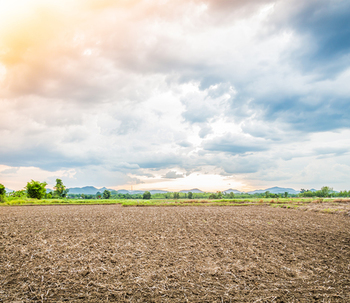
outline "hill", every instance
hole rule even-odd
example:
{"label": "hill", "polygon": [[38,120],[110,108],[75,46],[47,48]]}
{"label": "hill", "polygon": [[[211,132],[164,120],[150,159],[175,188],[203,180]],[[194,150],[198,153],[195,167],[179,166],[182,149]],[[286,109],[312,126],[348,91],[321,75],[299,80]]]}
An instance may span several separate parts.
{"label": "hill", "polygon": [[112,189],[108,189],[105,187],[103,187],[99,189],[93,186],[86,186],[84,187],[80,187],[82,188],[77,187],[73,188],[69,188],[69,194],[89,194],[94,195],[98,192],[103,193],[104,190],[115,191]]}
{"label": "hill", "polygon": [[266,193],[264,192],[269,191],[271,193],[276,194],[288,192],[290,194],[297,194],[300,192],[290,188],[273,187],[262,190],[256,190],[248,192],[249,194],[262,193]]}
{"label": "hill", "polygon": [[242,192],[235,189],[229,189],[222,192],[225,193],[229,193],[234,192],[232,193],[237,194],[242,193]]}
{"label": "hill", "polygon": [[190,193],[188,192],[197,193],[204,193],[204,192],[196,188],[195,189],[185,190],[179,191],[179,193]]}

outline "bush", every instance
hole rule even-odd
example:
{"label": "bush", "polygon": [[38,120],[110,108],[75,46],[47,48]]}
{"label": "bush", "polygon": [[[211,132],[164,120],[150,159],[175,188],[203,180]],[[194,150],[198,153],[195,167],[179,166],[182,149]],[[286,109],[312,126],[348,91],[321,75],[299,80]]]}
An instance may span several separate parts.
{"label": "bush", "polygon": [[46,188],[45,188],[47,184],[46,182],[41,183],[37,181],[32,180],[31,182],[28,182],[26,187],[27,193],[30,198],[33,198],[40,199],[44,197],[46,193]]}

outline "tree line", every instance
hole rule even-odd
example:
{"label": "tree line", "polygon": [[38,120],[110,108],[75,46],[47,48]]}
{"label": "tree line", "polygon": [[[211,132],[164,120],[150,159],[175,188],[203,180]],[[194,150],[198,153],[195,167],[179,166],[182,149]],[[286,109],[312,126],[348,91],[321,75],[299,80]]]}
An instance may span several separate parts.
{"label": "tree line", "polygon": [[[47,192],[46,187],[47,183],[31,180],[23,190],[13,192],[6,195],[10,197],[19,198],[52,199],[62,198],[77,199],[232,199],[236,198],[240,199],[245,198],[276,198],[299,197],[350,197],[350,190],[337,192],[333,191],[333,188],[324,185],[320,190],[314,191],[302,189],[299,194],[290,194],[287,192],[278,194],[267,191],[263,193],[256,193],[252,194],[244,193],[229,193],[217,191],[216,193],[205,192],[197,193],[188,192],[188,193],[173,192],[159,193],[151,194],[148,190],[141,194],[120,193],[115,191],[104,190],[102,193],[98,192],[95,194],[70,194],[68,189],[63,183],[61,179],[56,179],[56,184],[53,191]],[[0,183],[0,202],[5,202],[6,193],[5,186]]]}

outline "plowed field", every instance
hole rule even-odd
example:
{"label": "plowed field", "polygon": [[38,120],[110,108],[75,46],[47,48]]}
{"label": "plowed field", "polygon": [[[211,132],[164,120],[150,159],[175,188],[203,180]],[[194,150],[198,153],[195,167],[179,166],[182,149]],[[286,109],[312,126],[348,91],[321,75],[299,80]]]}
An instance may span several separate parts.
{"label": "plowed field", "polygon": [[266,207],[122,207],[117,205],[61,206],[0,207],[0,302],[24,301],[57,302],[63,301],[88,302],[110,301],[119,302],[338,302],[350,302],[350,216],[344,216]]}

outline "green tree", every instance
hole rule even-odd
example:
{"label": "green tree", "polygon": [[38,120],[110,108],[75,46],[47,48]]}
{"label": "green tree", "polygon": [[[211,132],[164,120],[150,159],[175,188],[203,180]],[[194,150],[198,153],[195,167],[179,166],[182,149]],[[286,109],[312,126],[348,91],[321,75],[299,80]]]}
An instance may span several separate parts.
{"label": "green tree", "polygon": [[174,192],[173,196],[174,194],[174,199],[179,199],[180,198],[180,194],[178,192]]}
{"label": "green tree", "polygon": [[329,197],[333,191],[333,188],[331,188],[327,186],[323,186],[321,189],[321,196],[324,197]]}
{"label": "green tree", "polygon": [[193,199],[193,193],[192,192],[188,192],[188,199]]}
{"label": "green tree", "polygon": [[269,198],[270,193],[271,192],[267,191],[265,193],[265,198]]}
{"label": "green tree", "polygon": [[27,196],[26,192],[24,191],[26,190],[22,190],[18,191],[15,191],[11,193],[10,192],[10,196],[15,197],[21,197],[23,198]]}
{"label": "green tree", "polygon": [[52,197],[52,192],[48,192],[50,193],[45,194],[45,199],[52,199],[53,195]]}
{"label": "green tree", "polygon": [[6,190],[4,185],[0,184],[0,202],[3,202],[5,199]]}
{"label": "green tree", "polygon": [[234,198],[234,193],[232,192],[229,193],[229,198],[232,199]]}
{"label": "green tree", "polygon": [[109,199],[111,196],[111,192],[108,190],[104,190],[103,195],[103,199]]}
{"label": "green tree", "polygon": [[46,182],[41,183],[37,181],[31,180],[31,182],[28,182],[26,186],[26,190],[29,197],[32,198],[40,199],[44,197],[46,193],[46,188],[45,188],[47,184]]}
{"label": "green tree", "polygon": [[217,199],[222,199],[223,195],[221,191],[217,191],[217,194],[216,192]]}
{"label": "green tree", "polygon": [[55,195],[59,197],[66,197],[67,194],[69,190],[64,185],[61,179],[56,179],[56,184],[54,188],[55,189],[54,194]]}
{"label": "green tree", "polygon": [[145,191],[143,194],[143,199],[151,199],[151,193],[149,191]]}
{"label": "green tree", "polygon": [[285,192],[284,195],[285,198],[289,197],[288,196],[288,192]]}

